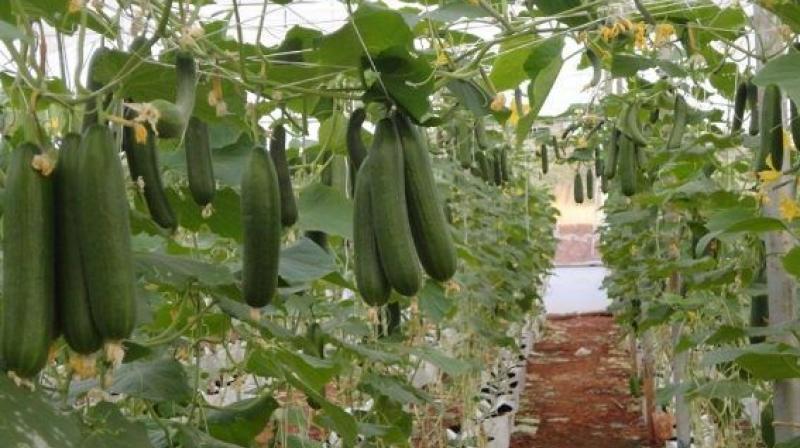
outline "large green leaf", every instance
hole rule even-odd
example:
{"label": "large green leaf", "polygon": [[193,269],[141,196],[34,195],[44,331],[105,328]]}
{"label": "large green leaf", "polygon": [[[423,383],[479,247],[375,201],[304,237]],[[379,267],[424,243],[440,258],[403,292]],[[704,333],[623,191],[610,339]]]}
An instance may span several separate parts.
{"label": "large green leaf", "polygon": [[527,137],[540,111],[551,91],[561,71],[563,64],[561,53],[564,43],[563,37],[552,37],[532,51],[525,63],[524,68],[531,80],[528,86],[528,94],[530,106],[530,111],[519,120],[516,131],[516,141],[519,146]]}
{"label": "large green leaf", "polygon": [[532,52],[533,46],[537,44],[540,40],[537,36],[531,35],[520,35],[507,40],[500,46],[498,55],[494,60],[490,75],[490,79],[497,90],[506,90],[515,88],[522,82],[529,78],[524,66]]}
{"label": "large green leaf", "polygon": [[447,88],[456,96],[461,104],[472,112],[477,117],[484,116],[490,112],[489,105],[491,99],[487,92],[479,86],[474,81],[470,81],[459,79],[453,79],[447,84]]}
{"label": "large green leaf", "polygon": [[188,230],[195,231],[209,230],[220,237],[231,238],[241,242],[242,234],[240,204],[240,195],[231,188],[222,188],[217,190],[212,204],[213,210],[209,216],[204,217],[202,208],[195,204],[187,187],[178,192],[172,189],[167,190],[168,199],[172,205],[181,226]]}
{"label": "large green leaf", "polygon": [[140,253],[134,254],[137,271],[151,282],[156,283],[169,284],[178,289],[183,289],[194,283],[212,287],[233,284],[235,280],[229,269],[222,265],[209,263],[184,256],[180,256],[157,253]]}
{"label": "large green leaf", "polygon": [[101,402],[89,410],[85,419],[88,428],[83,432],[87,434],[81,446],[83,448],[145,448],[152,447],[145,425],[140,422],[132,422],[125,418],[115,404],[108,402]]}
{"label": "large green leaf", "polygon": [[796,52],[783,55],[769,61],[756,75],[753,79],[754,83],[762,87],[772,84],[776,84],[797,103],[800,103],[800,79],[797,75],[800,71],[800,53]]}
{"label": "large green leaf", "polygon": [[448,298],[441,284],[428,280],[418,295],[420,308],[424,315],[434,323],[439,323],[453,311],[455,305],[454,301]]}
{"label": "large green leaf", "polygon": [[308,238],[302,238],[297,243],[282,250],[279,266],[279,276],[291,285],[306,283],[322,278],[331,273],[336,271],[337,267],[333,256]]}
{"label": "large green leaf", "polygon": [[341,191],[320,183],[314,183],[305,188],[300,192],[298,201],[299,217],[299,227],[304,230],[322,231],[329,234],[341,236],[347,238],[352,238],[352,221],[353,209],[352,202],[343,195]]}
{"label": "large green leaf", "polygon": [[387,49],[374,58],[372,64],[366,64],[364,68],[371,70],[376,68],[379,78],[374,81],[365,95],[365,101],[385,99],[387,93],[390,98],[416,121],[421,124],[428,121],[430,108],[429,97],[433,90],[432,68],[425,59],[414,55],[404,48],[399,46]]}
{"label": "large green leaf", "polygon": [[612,61],[611,72],[614,77],[629,77],[634,76],[640,71],[657,67],[662,69],[667,74],[674,77],[685,77],[687,72],[677,64],[668,61],[636,55],[628,54],[615,54]]}
{"label": "large green leaf", "polygon": [[240,446],[247,447],[251,446],[253,440],[265,427],[272,413],[279,407],[279,403],[270,395],[264,395],[260,397],[240,401],[221,409],[210,411],[207,416],[208,431],[215,438],[227,442],[234,443]]}
{"label": "large green leaf", "polygon": [[172,359],[137,361],[121,365],[114,373],[114,381],[110,389],[114,392],[129,395],[135,397],[159,402],[166,401],[182,401],[190,399],[192,395],[192,390],[189,386],[184,368],[180,363]]}
{"label": "large green leaf", "polygon": [[354,13],[349,22],[338,30],[331,34],[323,37],[320,44],[320,63],[331,65],[358,68],[362,67],[361,57],[366,54],[374,58],[378,56],[383,51],[393,47],[412,48],[413,33],[399,12],[373,3],[362,3]]}
{"label": "large green leaf", "polygon": [[43,395],[15,385],[4,373],[0,378],[0,433],[2,437],[2,445],[10,447],[60,447],[67,448],[80,446],[81,440],[81,434],[76,420],[56,411]]}
{"label": "large green leaf", "polygon": [[580,25],[586,23],[591,17],[588,13],[589,9],[581,7],[584,2],[580,0],[532,0],[532,2],[543,15],[552,16],[558,20],[570,26]]}

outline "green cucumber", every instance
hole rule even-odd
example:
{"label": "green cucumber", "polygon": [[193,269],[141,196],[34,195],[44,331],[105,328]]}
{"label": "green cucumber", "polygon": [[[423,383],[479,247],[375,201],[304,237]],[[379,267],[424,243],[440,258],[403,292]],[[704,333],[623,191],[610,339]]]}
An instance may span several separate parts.
{"label": "green cucumber", "polygon": [[782,99],[780,89],[775,85],[770,85],[765,88],[762,100],[760,146],[756,163],[756,171],[758,172],[767,169],[767,158],[771,157],[773,169],[782,170],[783,164],[783,155],[784,151],[783,142],[782,111],[781,103]]}
{"label": "green cucumber", "polygon": [[622,137],[622,133],[615,128],[613,128],[609,139],[609,144],[605,155],[603,177],[609,180],[614,178],[617,170],[619,149],[619,143]]}
{"label": "green cucumber", "polygon": [[366,304],[373,306],[379,306],[385,304],[391,294],[391,287],[384,271],[376,239],[376,231],[373,221],[371,175],[372,156],[368,156],[361,165],[356,181],[354,196],[353,236],[354,258],[354,271],[357,289]]}
{"label": "green cucumber", "polygon": [[601,192],[604,193],[608,193],[609,189],[609,181],[607,177],[603,176],[600,177],[601,183]]}
{"label": "green cucumber", "polygon": [[734,105],[733,120],[731,129],[734,134],[741,130],[744,118],[744,113],[747,105],[748,91],[748,85],[747,81],[741,81],[737,87],[734,99]]}
{"label": "green cucumber", "polygon": [[184,131],[185,123],[183,120],[183,113],[176,104],[163,99],[157,99],[150,102],[150,106],[156,110],[158,114],[158,119],[156,125],[156,131],[159,138],[176,138],[181,137]]}
{"label": "green cucumber", "polygon": [[472,136],[466,123],[460,121],[456,126],[456,157],[462,168],[467,169],[471,167],[473,160],[473,147]]}
{"label": "green cucumber", "polygon": [[586,174],[586,180],[585,184],[586,188],[586,195],[587,199],[592,200],[594,197],[594,176],[593,172],[591,168],[588,168]]}
{"label": "green cucumber", "polygon": [[618,144],[619,156],[619,166],[620,182],[622,193],[626,196],[631,196],[635,194],[637,189],[636,186],[636,166],[637,164],[635,143],[623,134],[621,135]]}
{"label": "green cucumber", "polygon": [[2,356],[6,369],[26,378],[36,375],[46,364],[50,344],[53,337],[55,305],[54,220],[54,191],[52,179],[42,175],[32,167],[33,158],[41,153],[40,149],[32,143],[24,143],[11,152],[5,185],[3,224],[4,229],[3,248],[3,321]]}
{"label": "green cucumber", "polygon": [[370,186],[373,220],[378,248],[390,284],[399,294],[413,296],[419,289],[421,282],[421,275],[418,256],[415,249],[408,213],[405,188],[403,149],[393,121],[385,117],[377,125],[373,144],[370,154],[372,161]]}
{"label": "green cucumber", "polygon": [[642,146],[647,145],[647,140],[642,133],[639,123],[639,110],[638,103],[632,103],[626,110],[622,129],[625,134],[635,143]]}
{"label": "green cucumber", "polygon": [[290,227],[296,223],[298,218],[298,212],[291,180],[291,175],[285,150],[286,133],[283,125],[277,125],[272,131],[270,138],[269,153],[274,165],[278,178],[280,197],[281,222],[284,227]]}
{"label": "green cucumber", "polygon": [[682,95],[676,94],[675,98],[673,118],[673,124],[667,143],[667,149],[675,149],[680,148],[684,132],[685,132],[687,120],[687,104]]}
{"label": "green cucumber", "polygon": [[[84,114],[82,129],[85,130],[89,127],[98,123],[99,117],[99,109],[108,105],[112,95],[104,95],[104,96],[92,99],[86,103]],[[95,50],[89,62],[87,69],[87,87],[92,93],[103,88],[103,84],[95,80],[95,77],[100,60],[109,54],[111,50],[104,47],[100,47]]]}
{"label": "green cucumber", "polygon": [[366,113],[363,108],[357,108],[352,113],[348,122],[346,137],[346,145],[351,164],[353,168],[351,177],[355,183],[355,174],[358,170],[367,156],[367,151],[361,136],[363,122],[365,121]]}
{"label": "green cucumber", "polygon": [[194,57],[189,51],[178,51],[176,54],[175,64],[176,68],[176,105],[181,113],[181,118],[184,129],[191,117],[194,110],[196,94],[197,76],[197,70]]}
{"label": "green cucumber", "polygon": [[281,207],[278,176],[272,160],[264,148],[256,146],[252,149],[248,162],[243,171],[241,185],[241,206],[243,233],[243,250],[242,289],[245,302],[252,307],[262,307],[270,303],[277,290],[281,234]]}
{"label": "green cucumber", "polygon": [[[753,296],[750,309],[750,327],[765,327],[768,325],[769,313],[768,295],[764,294]],[[765,342],[766,338],[763,336],[752,336],[748,339],[751,344],[755,344]]]}
{"label": "green cucumber", "polygon": [[79,178],[77,192],[78,237],[92,317],[96,328],[105,341],[116,342],[130,336],[136,321],[136,305],[135,282],[131,247],[129,209],[124,178],[116,146],[110,131],[105,125],[94,125],[84,132],[79,151],[78,166]]}
{"label": "green cucumber", "polygon": [[790,101],[790,131],[794,145],[796,150],[800,150],[800,114],[798,114],[798,109],[796,104],[794,101]]}
{"label": "green cucumber", "polygon": [[502,167],[501,150],[499,147],[495,147],[491,153],[491,157],[493,172],[493,176],[494,184],[499,186],[503,184],[504,180],[503,178]]}
{"label": "green cucumber", "polygon": [[602,67],[600,59],[593,49],[587,46],[586,52],[586,56],[592,67],[593,75],[589,85],[590,87],[594,87],[598,85],[600,81],[602,74]]}
{"label": "green cucumber", "polygon": [[432,278],[439,281],[446,281],[455,274],[457,263],[457,258],[442,204],[432,170],[428,146],[420,131],[404,116],[396,114],[394,119],[400,138],[404,158],[405,190],[409,221],[417,253],[425,272]]}
{"label": "green cucumber", "polygon": [[599,176],[601,176],[603,171],[603,161],[599,145],[594,147],[594,172]]}
{"label": "green cucumber", "polygon": [[501,173],[501,179],[503,183],[508,182],[510,179],[511,174],[510,170],[510,166],[508,158],[508,152],[510,149],[506,144],[500,148],[499,153],[499,162]]}
{"label": "green cucumber", "polygon": [[64,138],[59,154],[59,158],[55,173],[56,202],[55,207],[56,226],[55,243],[56,265],[55,290],[59,326],[69,347],[79,354],[89,354],[95,352],[102,346],[103,340],[96,328],[92,317],[88,293],[78,239],[79,232],[77,211],[78,207],[77,187],[79,182],[80,134],[67,134]]}
{"label": "green cucumber", "polygon": [[753,136],[758,135],[760,127],[759,123],[760,113],[759,115],[758,87],[750,81],[747,81],[747,104],[751,111],[750,115],[749,134]]}
{"label": "green cucumber", "polygon": [[584,193],[583,182],[582,177],[579,171],[577,171],[574,177],[573,190],[574,200],[576,204],[582,204],[584,201]]}
{"label": "green cucumber", "polygon": [[143,181],[143,195],[152,219],[161,227],[167,229],[175,229],[177,225],[177,220],[164,190],[158,160],[158,149],[155,134],[148,128],[146,143],[137,143],[135,137],[135,129],[126,125],[123,129],[123,136],[122,145],[127,157],[128,165],[132,180],[137,183]]}
{"label": "green cucumber", "polygon": [[184,139],[184,147],[186,158],[188,183],[192,197],[196,204],[204,207],[213,201],[216,189],[208,129],[206,123],[196,117],[190,117]]}
{"label": "green cucumber", "polygon": [[477,117],[474,123],[474,136],[476,144],[479,149],[485,149],[489,146],[489,142],[484,123],[483,118]]}
{"label": "green cucumber", "polygon": [[547,174],[549,169],[548,150],[546,144],[542,144],[540,148],[541,165],[541,169],[543,174]]}
{"label": "green cucumber", "polygon": [[478,172],[480,177],[485,181],[490,184],[494,174],[488,157],[486,151],[477,151],[475,155],[476,162],[478,166]]}

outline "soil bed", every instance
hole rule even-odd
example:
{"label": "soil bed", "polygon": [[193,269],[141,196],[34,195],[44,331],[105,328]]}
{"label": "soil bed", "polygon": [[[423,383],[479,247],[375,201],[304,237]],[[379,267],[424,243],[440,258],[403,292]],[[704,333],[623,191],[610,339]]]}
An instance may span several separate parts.
{"label": "soil bed", "polygon": [[527,365],[527,382],[516,418],[516,426],[511,444],[513,448],[533,447],[540,448],[640,448],[649,446],[638,399],[631,396],[628,384],[632,358],[625,347],[625,342],[611,316],[603,314],[580,315],[548,317],[545,336],[534,348]]}

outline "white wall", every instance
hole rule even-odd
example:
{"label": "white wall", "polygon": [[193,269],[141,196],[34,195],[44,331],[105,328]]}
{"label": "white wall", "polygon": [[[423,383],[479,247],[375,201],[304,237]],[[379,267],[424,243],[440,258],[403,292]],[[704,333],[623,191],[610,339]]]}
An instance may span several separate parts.
{"label": "white wall", "polygon": [[582,266],[580,267],[556,267],[548,281],[548,288],[544,299],[546,312],[550,314],[564,314],[600,311],[605,311],[610,302],[607,298],[605,291],[600,288],[607,269],[601,266]]}

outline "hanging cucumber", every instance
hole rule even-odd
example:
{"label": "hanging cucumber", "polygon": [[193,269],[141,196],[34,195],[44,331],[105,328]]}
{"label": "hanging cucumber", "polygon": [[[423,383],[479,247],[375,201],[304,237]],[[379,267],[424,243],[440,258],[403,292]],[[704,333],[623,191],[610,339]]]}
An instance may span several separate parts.
{"label": "hanging cucumber", "polygon": [[637,165],[635,143],[626,136],[621,134],[618,144],[619,156],[619,166],[620,182],[622,193],[626,196],[631,196],[635,194],[637,189],[636,186],[636,163]]}
{"label": "hanging cucumber", "polygon": [[367,157],[359,170],[354,193],[353,239],[354,253],[354,271],[357,289],[367,305],[378,306],[385,304],[391,294],[391,288],[383,268],[376,238],[376,231],[373,221],[371,175],[371,157]]}
{"label": "hanging cucumber", "polygon": [[549,169],[548,150],[546,144],[542,144],[540,147],[541,167],[541,169],[543,174],[547,174]]}
{"label": "hanging cucumber", "polygon": [[[92,93],[104,87],[102,83],[96,81],[96,74],[99,61],[110,53],[110,50],[104,47],[100,47],[94,51],[87,67],[87,87]],[[110,100],[110,95],[106,95],[93,99],[87,102],[82,125],[82,129],[85,130],[90,126],[98,123],[99,109],[106,106]]]}
{"label": "hanging cucumber", "polygon": [[798,114],[798,109],[796,104],[794,101],[790,101],[790,132],[794,143],[795,149],[800,150],[800,114]]}
{"label": "hanging cucumber", "polygon": [[601,183],[601,189],[602,193],[608,193],[609,189],[609,182],[607,177],[603,176],[600,177]]}
{"label": "hanging cucumber", "polygon": [[619,142],[623,136],[617,128],[612,128],[607,149],[605,154],[603,176],[605,179],[610,180],[614,178],[616,174],[618,161],[617,161],[619,150]]}
{"label": "hanging cucumber", "polygon": [[257,146],[252,149],[248,162],[243,171],[241,185],[241,204],[243,235],[243,250],[242,289],[245,302],[252,307],[262,307],[270,303],[277,290],[281,234],[281,207],[278,176],[271,158],[263,148]]}
{"label": "hanging cucumber", "polygon": [[493,174],[494,185],[501,186],[504,182],[502,170],[501,148],[497,147],[492,150],[491,155]]}
{"label": "hanging cucumber", "polygon": [[486,151],[477,151],[475,155],[475,159],[478,166],[479,177],[485,181],[489,184],[491,184],[493,177],[493,170],[489,158],[487,155]]}
{"label": "hanging cucumber", "polygon": [[[768,324],[769,315],[768,296],[764,294],[760,294],[753,297],[752,299],[750,313],[750,327],[766,327]],[[755,344],[765,342],[766,338],[763,336],[752,336],[748,339],[751,344]]]}
{"label": "hanging cucumber", "polygon": [[143,186],[142,192],[150,214],[153,220],[161,227],[167,229],[175,229],[177,225],[177,220],[164,190],[158,160],[158,152],[157,141],[154,133],[148,129],[145,143],[136,143],[135,131],[132,127],[124,126],[122,146],[126,154],[132,180],[137,183],[142,182]]}
{"label": "hanging cucumber", "polygon": [[782,100],[780,89],[775,85],[770,85],[765,88],[762,100],[760,148],[756,165],[756,172],[767,169],[767,159],[771,157],[772,167],[777,170],[781,170],[783,166],[783,154],[784,150],[783,145],[782,110],[781,104]]}
{"label": "hanging cucumber", "polygon": [[400,139],[404,158],[405,188],[408,216],[417,254],[426,273],[435,280],[442,281],[448,280],[455,274],[457,263],[456,253],[432,171],[428,147],[424,137],[405,116],[396,113],[394,120]]}
{"label": "hanging cucumber", "polygon": [[473,145],[471,133],[466,123],[460,121],[456,126],[456,157],[462,168],[467,169],[471,167],[473,159]]}
{"label": "hanging cucumber", "polygon": [[99,333],[105,341],[117,342],[130,336],[135,324],[136,310],[135,281],[131,248],[129,210],[123,172],[111,132],[105,125],[94,125],[84,132],[79,151],[78,166],[77,209],[80,249],[92,318]]}
{"label": "hanging cucumber", "polygon": [[379,323],[379,337],[387,336],[391,337],[399,332],[402,319],[402,311],[399,302],[394,301],[387,304],[383,309],[386,312],[379,315],[380,320]]}
{"label": "hanging cucumber", "polygon": [[647,141],[642,132],[639,123],[639,108],[637,103],[634,103],[629,106],[626,109],[621,129],[625,135],[635,143],[642,146],[647,145]]}
{"label": "hanging cucumber", "polygon": [[593,75],[589,85],[590,87],[594,87],[598,85],[600,81],[602,74],[602,67],[600,59],[593,49],[587,46],[586,52],[586,56],[592,67]]}
{"label": "hanging cucumber", "polygon": [[599,145],[594,147],[594,172],[599,176],[601,176],[603,171],[603,160],[601,155],[601,151]]}
{"label": "hanging cucumber", "polygon": [[291,175],[285,151],[285,129],[283,125],[279,125],[274,128],[270,137],[269,153],[274,165],[278,180],[280,196],[281,223],[285,227],[289,227],[295,224],[298,218],[298,213],[291,181]]}
{"label": "hanging cucumber", "polygon": [[586,198],[590,200],[594,199],[594,175],[591,168],[588,168],[586,174]]}
{"label": "hanging cucumber", "polygon": [[182,138],[194,109],[197,78],[195,59],[190,52],[180,51],[176,55],[175,65],[176,79],[176,98],[175,103],[162,99],[151,101],[149,105],[157,115],[156,131],[159,138]]}
{"label": "hanging cucumber", "polygon": [[474,136],[476,144],[479,149],[485,149],[489,146],[489,142],[484,123],[483,118],[479,117],[475,119],[474,128]]}
{"label": "hanging cucumber", "polygon": [[215,194],[216,187],[207,124],[200,119],[193,116],[189,120],[184,138],[184,146],[186,158],[188,183],[191,194],[195,203],[203,207],[212,202]]}
{"label": "hanging cucumber", "polygon": [[55,306],[54,287],[54,195],[52,178],[45,176],[31,166],[35,156],[40,156],[41,150],[33,143],[25,143],[12,151],[5,181],[3,259],[2,356],[6,369],[26,378],[34,376],[44,367],[53,335]]}
{"label": "hanging cucumber", "polygon": [[552,136],[552,143],[554,155],[555,155],[557,160],[561,160],[565,157],[564,156],[558,143],[556,136]]}
{"label": "hanging cucumber", "polygon": [[759,110],[758,91],[758,87],[750,81],[747,81],[747,104],[751,112],[750,115],[749,134],[753,136],[757,135],[760,129],[759,122],[760,115]]}
{"label": "hanging cucumber", "polygon": [[510,179],[511,172],[510,171],[510,166],[508,158],[508,151],[511,149],[505,145],[500,148],[499,153],[499,161],[501,173],[501,179],[503,183],[508,182]]}
{"label": "hanging cucumber", "polygon": [[55,173],[56,190],[55,217],[56,221],[55,230],[55,292],[59,326],[69,347],[77,353],[88,354],[95,352],[102,346],[103,341],[96,328],[92,317],[78,238],[79,231],[77,211],[79,207],[77,193],[79,178],[79,166],[81,137],[77,134],[67,134],[64,138],[59,154],[58,164]]}
{"label": "hanging cucumber", "polygon": [[741,81],[737,87],[734,99],[734,107],[732,127],[732,132],[736,133],[741,130],[744,118],[744,113],[746,109],[748,96],[748,85],[747,81]]}
{"label": "hanging cucumber", "polygon": [[667,143],[667,149],[675,149],[680,148],[687,121],[687,110],[688,108],[685,100],[682,95],[676,93],[674,107],[673,120],[673,124]]}
{"label": "hanging cucumber", "polygon": [[373,146],[369,153],[372,161],[370,186],[373,220],[378,248],[390,285],[399,293],[408,296],[414,295],[420,287],[421,279],[419,260],[415,248],[409,220],[405,188],[403,151],[393,120],[384,117],[377,125]]}
{"label": "hanging cucumber", "polygon": [[583,182],[582,177],[579,171],[576,171],[574,178],[573,189],[574,200],[576,204],[582,204],[584,201],[584,195]]}
{"label": "hanging cucumber", "polygon": [[365,146],[361,137],[362,126],[366,116],[365,108],[357,108],[352,113],[348,122],[346,137],[346,144],[350,161],[357,171],[367,156],[367,151]]}

